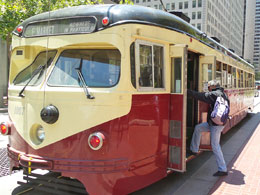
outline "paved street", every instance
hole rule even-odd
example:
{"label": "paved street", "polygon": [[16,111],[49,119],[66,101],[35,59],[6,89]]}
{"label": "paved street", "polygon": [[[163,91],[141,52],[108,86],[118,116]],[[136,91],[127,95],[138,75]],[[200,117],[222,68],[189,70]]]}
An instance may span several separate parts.
{"label": "paved street", "polygon": [[[6,146],[8,142],[8,138],[5,136],[0,135],[0,177],[5,176],[9,174],[9,161],[7,157],[7,151]],[[8,114],[6,113],[0,113],[0,124],[3,120],[4,121],[8,119]]]}
{"label": "paved street", "polygon": [[[199,157],[192,160],[187,164],[187,173],[174,173],[160,181],[132,194],[135,195],[146,195],[150,194],[157,195],[191,195],[223,194],[227,195],[248,194],[256,195],[260,194],[260,161],[258,157],[260,156],[260,145],[258,144],[260,141],[260,103],[260,98],[256,98],[256,104],[258,104],[253,113],[249,113],[245,119],[228,133],[222,136],[221,143],[225,159],[228,165],[229,175],[221,178],[211,176],[216,170],[216,165],[214,155],[210,152],[203,152]],[[20,171],[13,174],[5,176],[7,173],[8,161],[6,161],[5,152],[3,152],[6,147],[8,137],[0,135],[0,146],[1,150],[0,159],[1,170],[0,185],[0,194],[6,195],[13,194],[40,194],[36,191],[32,190],[25,192],[29,187],[24,186],[18,187],[17,181],[22,181],[22,172]],[[0,122],[8,117],[7,114],[0,114]]]}

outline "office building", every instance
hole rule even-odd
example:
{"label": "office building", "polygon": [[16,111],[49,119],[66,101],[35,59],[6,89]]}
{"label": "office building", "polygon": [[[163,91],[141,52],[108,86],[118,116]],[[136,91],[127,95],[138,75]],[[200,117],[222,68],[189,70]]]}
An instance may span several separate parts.
{"label": "office building", "polygon": [[246,6],[245,33],[245,41],[244,58],[251,62],[251,63],[255,65],[256,71],[260,71],[260,21],[260,0],[247,0],[246,2]]}
{"label": "office building", "polygon": [[[211,37],[216,37],[226,48],[234,50],[234,52],[240,56],[242,55],[243,39],[243,32],[244,10],[244,0],[163,0],[164,7],[169,11],[181,11],[191,19],[190,24],[191,24]],[[163,7],[159,0],[134,0],[134,4],[139,5],[150,7],[163,10]]]}

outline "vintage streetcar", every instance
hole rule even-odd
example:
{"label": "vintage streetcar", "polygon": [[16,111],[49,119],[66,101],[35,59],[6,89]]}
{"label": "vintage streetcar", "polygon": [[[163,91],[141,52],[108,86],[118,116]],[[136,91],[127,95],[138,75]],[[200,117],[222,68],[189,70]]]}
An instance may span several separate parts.
{"label": "vintage streetcar", "polygon": [[[9,136],[8,153],[12,168],[23,168],[30,171],[34,169],[43,169],[58,173],[64,177],[79,180],[89,194],[127,194],[140,189],[165,177],[173,171],[186,172],[186,163],[190,158],[186,156],[186,148],[188,148],[195,125],[206,120],[207,104],[187,97],[186,93],[187,89],[202,91],[206,90],[208,80],[217,79],[225,89],[231,103],[231,118],[227,123],[223,134],[245,117],[249,109],[253,109],[254,89],[254,67],[234,53],[175,15],[147,7],[127,5],[94,5],[67,8],[37,15],[26,20],[18,26],[13,33],[8,96],[8,106],[9,120],[1,124],[1,133]],[[209,148],[208,134],[203,134],[201,148]]]}

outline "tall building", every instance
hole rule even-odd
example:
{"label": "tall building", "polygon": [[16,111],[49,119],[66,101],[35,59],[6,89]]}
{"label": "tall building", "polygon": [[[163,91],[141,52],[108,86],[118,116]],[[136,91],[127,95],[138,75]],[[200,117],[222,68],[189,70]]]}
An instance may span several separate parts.
{"label": "tall building", "polygon": [[255,65],[256,69],[256,71],[260,71],[260,67],[259,69],[260,63],[260,0],[247,0],[246,4],[245,33],[245,43],[244,58],[248,60],[253,64]]}
{"label": "tall building", "polygon": [[[191,19],[190,23],[211,37],[215,37],[219,40],[221,44],[230,49],[234,50],[234,52],[240,56],[242,55],[243,39],[243,31],[244,9],[244,0],[162,0],[165,7],[168,11],[181,11]],[[134,4],[150,7],[157,9],[163,9],[163,7],[159,0],[134,0]]]}

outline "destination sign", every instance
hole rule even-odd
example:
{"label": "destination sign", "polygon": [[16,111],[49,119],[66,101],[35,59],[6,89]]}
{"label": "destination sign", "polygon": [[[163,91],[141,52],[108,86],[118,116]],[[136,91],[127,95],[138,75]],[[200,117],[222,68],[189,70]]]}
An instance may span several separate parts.
{"label": "destination sign", "polygon": [[75,18],[70,18],[60,19],[56,20],[44,21],[28,24],[28,25],[25,30],[24,35],[26,37],[47,36],[65,34],[66,34],[89,33],[94,32],[96,28],[96,18],[92,17],[79,17]]}

